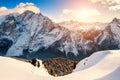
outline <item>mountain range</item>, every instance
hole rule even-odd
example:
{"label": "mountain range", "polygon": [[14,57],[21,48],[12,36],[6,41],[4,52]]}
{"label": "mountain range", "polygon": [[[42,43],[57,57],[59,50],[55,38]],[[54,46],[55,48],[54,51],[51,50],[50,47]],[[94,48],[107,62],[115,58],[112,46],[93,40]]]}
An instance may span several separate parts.
{"label": "mountain range", "polygon": [[0,17],[0,55],[5,56],[16,56],[28,59],[37,58],[44,60],[45,59],[50,58],[54,58],[59,57],[72,59],[76,60],[80,60],[86,57],[91,55],[94,52],[104,50],[111,50],[120,49],[120,20],[116,18],[115,18],[109,23],[86,23],[74,22],[70,21],[68,22],[56,23],[52,22],[52,20],[45,16],[41,13],[35,13],[28,10],[21,14],[15,13],[14,13],[6,15]]}

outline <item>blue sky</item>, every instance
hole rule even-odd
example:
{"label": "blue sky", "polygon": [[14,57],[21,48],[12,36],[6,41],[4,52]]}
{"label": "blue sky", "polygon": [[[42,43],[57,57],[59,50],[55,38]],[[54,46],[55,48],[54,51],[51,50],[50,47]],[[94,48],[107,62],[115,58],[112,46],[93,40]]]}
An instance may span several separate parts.
{"label": "blue sky", "polygon": [[[13,8],[20,3],[23,2],[23,3],[30,2],[34,3],[36,6],[40,8],[40,10],[47,13],[47,12],[51,13],[54,12],[52,13],[56,12],[54,13],[58,12],[61,8],[62,10],[62,8],[66,3],[67,0],[9,0],[9,1],[7,0],[1,0],[0,1],[0,7],[4,6],[8,8]],[[6,2],[7,1],[8,1],[9,2],[8,3]]]}
{"label": "blue sky", "polygon": [[116,17],[120,18],[120,0],[0,0],[0,7],[5,7],[9,9],[15,8],[18,4],[22,2],[23,3],[30,2],[35,4],[35,6],[37,6],[43,14],[53,19],[53,20],[58,22],[66,20],[71,20],[71,19],[79,21],[94,22],[106,22],[110,21],[115,17]]}

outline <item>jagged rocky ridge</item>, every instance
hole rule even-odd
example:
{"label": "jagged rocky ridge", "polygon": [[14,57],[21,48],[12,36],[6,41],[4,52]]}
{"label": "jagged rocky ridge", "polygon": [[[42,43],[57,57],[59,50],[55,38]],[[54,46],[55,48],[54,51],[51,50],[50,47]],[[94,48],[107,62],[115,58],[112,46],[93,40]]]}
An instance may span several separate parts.
{"label": "jagged rocky ridge", "polygon": [[24,13],[20,14],[10,14],[0,18],[0,55],[13,56],[17,56],[29,59],[36,58],[43,59],[60,57],[78,60],[80,60],[90,55],[94,52],[102,50],[119,49],[120,47],[120,24],[120,20],[116,18],[114,19],[113,20],[113,21],[106,25],[104,29],[97,29],[93,28],[88,30],[81,30],[83,29],[75,30],[70,30],[60,25],[53,23],[48,17],[44,16],[40,13],[36,14],[30,11],[25,11]]}

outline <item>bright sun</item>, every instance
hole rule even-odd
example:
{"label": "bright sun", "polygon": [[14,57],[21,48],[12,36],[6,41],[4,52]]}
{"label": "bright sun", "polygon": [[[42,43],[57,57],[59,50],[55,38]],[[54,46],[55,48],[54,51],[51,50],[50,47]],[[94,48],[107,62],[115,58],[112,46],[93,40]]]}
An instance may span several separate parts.
{"label": "bright sun", "polygon": [[82,17],[84,20],[88,19],[89,15],[89,9],[84,8],[82,9],[81,9],[80,13]]}

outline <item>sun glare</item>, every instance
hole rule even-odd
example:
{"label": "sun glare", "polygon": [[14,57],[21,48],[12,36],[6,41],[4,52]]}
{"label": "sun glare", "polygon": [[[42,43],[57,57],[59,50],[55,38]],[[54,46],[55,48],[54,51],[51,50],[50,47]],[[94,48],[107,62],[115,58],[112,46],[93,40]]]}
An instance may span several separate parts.
{"label": "sun glare", "polygon": [[81,15],[85,17],[87,17],[89,14],[89,10],[87,9],[82,9],[81,11]]}
{"label": "sun glare", "polygon": [[85,8],[83,8],[82,10],[81,8],[80,15],[81,13],[80,17],[81,16],[83,21],[89,20],[88,19],[89,15],[89,9]]}

